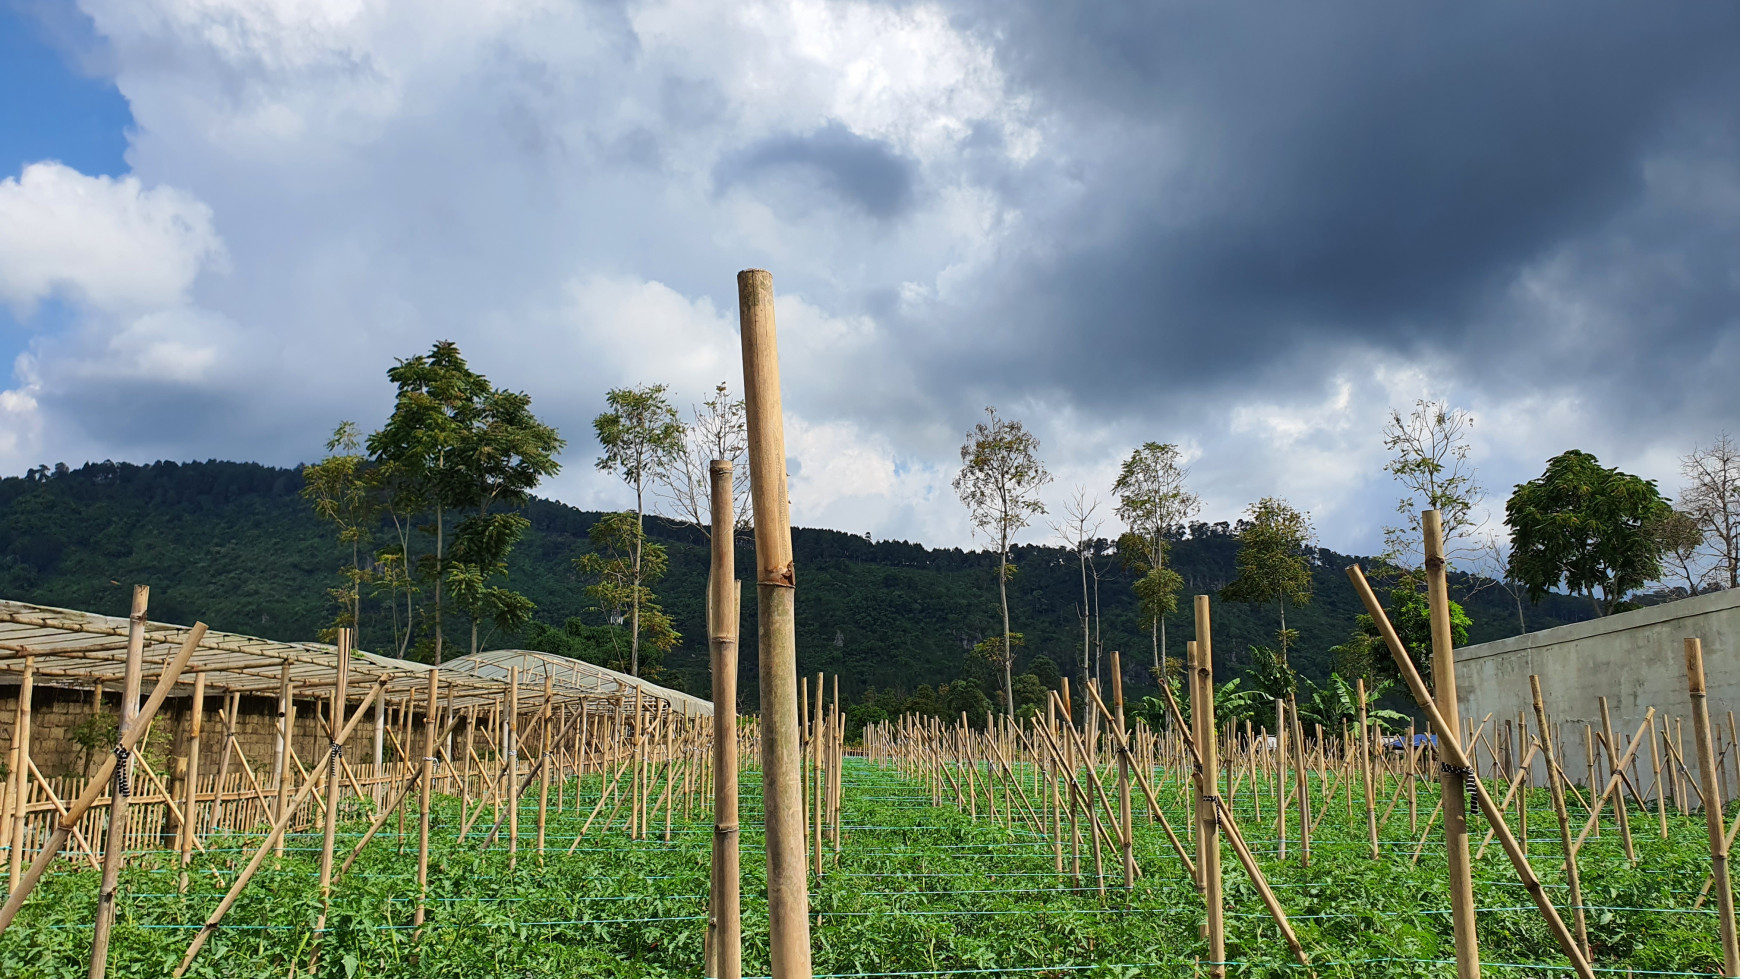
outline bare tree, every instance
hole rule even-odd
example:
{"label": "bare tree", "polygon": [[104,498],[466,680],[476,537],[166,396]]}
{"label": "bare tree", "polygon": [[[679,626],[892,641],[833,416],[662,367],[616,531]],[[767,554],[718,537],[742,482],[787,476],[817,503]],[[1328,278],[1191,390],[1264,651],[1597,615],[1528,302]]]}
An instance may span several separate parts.
{"label": "bare tree", "polygon": [[1470,558],[1483,548],[1477,536],[1482,522],[1476,515],[1486,493],[1477,481],[1475,468],[1468,460],[1473,417],[1463,409],[1451,409],[1447,401],[1420,399],[1406,418],[1395,408],[1383,430],[1384,447],[1394,454],[1384,468],[1407,490],[1395,508],[1403,519],[1401,526],[1385,527],[1386,560],[1405,569],[1423,565],[1421,512],[1436,508],[1441,514],[1446,559]]}
{"label": "bare tree", "polygon": [[1150,628],[1155,675],[1162,675],[1166,646],[1165,616],[1176,609],[1177,594],[1184,584],[1182,578],[1165,563],[1172,535],[1200,511],[1200,499],[1184,488],[1189,472],[1176,445],[1149,442],[1136,449],[1124,463],[1112,490],[1118,497],[1117,515],[1130,528],[1128,533],[1120,537],[1118,548],[1123,563],[1137,574],[1136,590],[1140,617]]}
{"label": "bare tree", "polygon": [[1709,447],[1694,447],[1693,451],[1682,459],[1682,475],[1690,482],[1681,492],[1678,508],[1694,518],[1704,533],[1704,553],[1712,561],[1714,574],[1723,588],[1740,587],[1740,447],[1727,432],[1722,432]]}
{"label": "bare tree", "polygon": [[691,408],[692,422],[683,426],[682,447],[663,461],[657,473],[657,495],[670,517],[697,526],[705,534],[711,534],[709,463],[716,459],[733,462],[733,497],[736,533],[741,537],[751,529],[751,506],[747,452],[747,427],[745,401],[730,397],[727,383],[722,381],[716,386],[713,398]]}
{"label": "bare tree", "polygon": [[1089,581],[1089,562],[1104,521],[1096,516],[1101,502],[1097,498],[1089,499],[1085,486],[1077,486],[1063,506],[1063,519],[1051,525],[1057,539],[1067,548],[1075,552],[1079,561],[1083,595],[1077,612],[1083,631],[1083,644],[1081,660],[1081,676],[1084,684],[1090,676],[1091,623],[1093,606],[1090,602]]}
{"label": "bare tree", "polygon": [[1495,583],[1513,598],[1518,616],[1519,635],[1528,632],[1524,611],[1523,599],[1527,592],[1527,586],[1512,577],[1508,557],[1502,535],[1488,530],[1480,536],[1474,559],[1473,578],[1477,581],[1469,593],[1480,590],[1486,582]]}
{"label": "bare tree", "polygon": [[1016,717],[1012,679],[1012,639],[1009,622],[1007,582],[1015,567],[1009,561],[1010,537],[1026,527],[1033,516],[1047,513],[1036,492],[1052,478],[1037,456],[1039,441],[1017,421],[999,418],[994,407],[987,407],[988,422],[980,422],[969,434],[960,451],[962,467],[952,484],[969,511],[974,528],[997,544],[999,560],[998,578],[1003,620],[1003,657],[1005,705],[1011,721]]}

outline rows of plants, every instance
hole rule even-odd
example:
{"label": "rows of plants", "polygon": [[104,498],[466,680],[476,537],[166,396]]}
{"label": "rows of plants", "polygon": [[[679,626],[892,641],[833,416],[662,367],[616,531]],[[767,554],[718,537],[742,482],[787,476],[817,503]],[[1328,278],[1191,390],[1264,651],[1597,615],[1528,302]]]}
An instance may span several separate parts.
{"label": "rows of plants", "polygon": [[[673,820],[669,843],[660,818],[650,840],[631,841],[617,828],[601,833],[597,825],[567,854],[599,788],[592,777],[550,823],[542,859],[529,830],[536,805],[529,803],[514,867],[503,843],[480,851],[480,832],[458,843],[458,802],[441,799],[434,818],[428,926],[415,933],[415,827],[400,839],[392,821],[336,887],[325,931],[317,934],[319,835],[294,837],[283,861],[269,861],[195,965],[193,975],[690,977],[699,975],[706,910],[709,829],[704,812]],[[930,804],[927,789],[896,774],[852,760],[845,775],[845,838],[812,891],[812,939],[816,975],[1172,976],[1194,974],[1204,949],[1202,903],[1158,826],[1138,817],[1135,834],[1142,878],[1125,893],[1116,854],[1104,851],[1096,877],[1093,850],[1083,842],[1079,880],[1066,842],[1061,876],[1051,842],[1018,821],[1013,829]],[[1404,806],[1385,826],[1382,859],[1370,860],[1362,808],[1349,820],[1338,803],[1313,836],[1310,866],[1303,866],[1294,840],[1286,860],[1276,859],[1270,799],[1259,824],[1244,793],[1245,831],[1322,976],[1453,976],[1445,866],[1434,829],[1416,864]],[[1690,911],[1709,864],[1701,819],[1673,814],[1667,841],[1658,836],[1653,815],[1632,810],[1639,864],[1630,866],[1611,825],[1580,854],[1588,928],[1598,965],[1608,969],[1711,974],[1721,960],[1711,908]],[[249,840],[214,837],[181,894],[171,857],[144,854],[124,872],[111,960],[114,975],[161,975],[171,970],[249,849]],[[87,869],[54,873],[0,941],[0,973],[10,978],[75,976],[85,971],[98,880]],[[1496,845],[1475,865],[1483,960],[1494,975],[1559,975],[1565,962]],[[1240,976],[1301,975],[1229,850],[1225,855],[1228,955]],[[768,973],[760,834],[744,821],[744,969],[748,976]],[[1531,801],[1531,860],[1561,906],[1566,902],[1555,823],[1544,792]],[[744,775],[744,813],[759,811],[758,774]],[[1186,825],[1181,795],[1162,787],[1175,826]],[[1423,830],[1434,798],[1423,786],[1419,819]],[[339,837],[342,851],[363,827],[352,821]]]}

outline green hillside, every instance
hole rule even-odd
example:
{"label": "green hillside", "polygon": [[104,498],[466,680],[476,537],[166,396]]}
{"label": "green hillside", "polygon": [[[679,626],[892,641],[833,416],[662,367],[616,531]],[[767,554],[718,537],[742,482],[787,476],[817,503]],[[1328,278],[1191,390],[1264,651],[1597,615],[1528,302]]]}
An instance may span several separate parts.
{"label": "green hillside", "polygon": [[[106,463],[0,480],[0,597],[124,615],[132,583],[151,584],[151,617],[168,621],[204,620],[214,628],[288,640],[309,640],[334,614],[328,594],[348,556],[300,497],[300,472],[249,463],[214,462],[141,466]],[[793,531],[798,579],[799,666],[805,673],[839,673],[850,697],[870,686],[906,690],[959,678],[967,649],[998,628],[993,555],[802,528]],[[509,584],[538,603],[537,622],[522,636],[488,635],[487,647],[544,643],[570,619],[601,626],[573,564],[600,514],[538,499],[526,511],[532,527],[511,558]],[[1013,628],[1027,637],[1017,668],[1046,654],[1067,674],[1080,659],[1080,573],[1073,554],[1055,547],[1017,547],[1019,572],[1010,585]],[[702,694],[708,689],[703,614],[706,540],[694,529],[654,520],[651,533],[669,548],[671,570],[657,590],[684,640],[667,659],[668,682]],[[1321,678],[1329,670],[1328,648],[1346,639],[1359,605],[1340,570],[1354,559],[1323,550],[1311,606],[1289,610],[1288,624],[1301,634],[1292,662],[1308,676]],[[1152,646],[1137,626],[1129,576],[1113,567],[1099,584],[1105,650],[1124,649],[1129,680],[1145,685]],[[1190,593],[1214,593],[1232,577],[1236,541],[1226,524],[1197,524],[1176,546],[1172,558]],[[1237,674],[1250,644],[1271,644],[1276,625],[1274,608],[1216,602],[1215,649],[1223,677]],[[1507,593],[1490,587],[1469,599],[1473,643],[1516,633],[1516,613]],[[1527,611],[1531,630],[1588,617],[1586,604],[1557,596]],[[364,647],[392,652],[391,625],[384,605],[366,607],[360,638]],[[754,595],[746,586],[744,605],[745,702],[754,703]],[[1169,624],[1175,656],[1193,628],[1187,597]],[[469,633],[455,622],[446,640],[454,650],[465,650]],[[750,545],[739,544],[739,576],[751,577]]]}

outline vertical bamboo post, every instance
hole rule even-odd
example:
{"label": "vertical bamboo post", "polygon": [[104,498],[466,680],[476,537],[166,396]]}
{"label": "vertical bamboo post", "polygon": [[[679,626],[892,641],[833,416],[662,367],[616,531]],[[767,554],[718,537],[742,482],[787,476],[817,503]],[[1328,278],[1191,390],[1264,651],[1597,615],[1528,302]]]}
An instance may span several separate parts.
{"label": "vertical bamboo post", "polygon": [[804,866],[802,777],[797,730],[795,617],[794,612],[795,572],[792,558],[772,276],[766,270],[744,270],[738,280],[757,571],[758,639],[763,724],[762,741],[771,966],[773,979],[807,979],[811,974],[806,870]]}
{"label": "vertical bamboo post", "polygon": [[[1628,860],[1635,866],[1637,859],[1629,825],[1628,810],[1623,790],[1616,792],[1615,799],[1616,816],[1621,833],[1622,841]],[[1598,700],[1602,726],[1602,736],[1610,769],[1619,763],[1618,747],[1614,738],[1607,698],[1601,695]],[[1609,777],[1621,771],[1615,768]]]}
{"label": "vertical bamboo post", "polygon": [[1288,761],[1288,732],[1287,701],[1282,698],[1275,698],[1276,728],[1274,756],[1275,764],[1275,774],[1277,853],[1278,859],[1285,860],[1287,855]]}
{"label": "vertical bamboo post", "polygon": [[[119,873],[124,859],[128,824],[128,798],[130,794],[131,753],[118,752],[120,756],[114,770],[103,858],[103,869],[94,925],[89,971],[90,979],[104,979],[109,942],[115,918],[115,904]],[[129,634],[117,738],[124,743],[137,721],[149,588],[141,585],[134,588],[129,624]]]}
{"label": "vertical bamboo post", "polygon": [[[1118,752],[1118,789],[1121,851],[1123,880],[1127,900],[1132,892],[1135,880],[1135,862],[1133,852],[1133,833],[1131,803],[1129,758],[1127,752]],[[1113,670],[1113,693],[1118,742],[1123,743],[1127,738],[1120,657],[1119,651],[1113,651],[1111,658]]]}
{"label": "vertical bamboo post", "polygon": [[[240,691],[230,691],[225,698],[224,738],[216,784],[217,791],[214,795],[207,831],[208,835],[217,832],[220,826],[229,826],[224,820],[225,810],[224,786],[228,783],[231,755],[241,752],[235,741],[241,695]],[[275,811],[261,814],[264,816],[276,816]]]}
{"label": "vertical bamboo post", "polygon": [[735,578],[733,466],[729,460],[713,460],[709,467],[711,498],[711,563],[709,583],[709,644],[712,662],[714,803],[714,824],[710,924],[713,979],[741,979],[741,926],[738,773],[738,752],[735,705],[736,699],[740,586]]}
{"label": "vertical bamboo post", "polygon": [[1723,976],[1740,978],[1740,937],[1737,937],[1733,894],[1728,863],[1728,848],[1724,830],[1724,814],[1718,800],[1711,725],[1709,720],[1701,640],[1687,637],[1683,644],[1696,747],[1699,759],[1702,797],[1711,854],[1712,872],[1717,899],[1724,967]]}
{"label": "vertical bamboo post", "polygon": [[505,762],[507,774],[505,796],[509,829],[509,870],[513,870],[517,865],[517,845],[519,814],[518,778],[519,766],[519,730],[518,725],[520,668],[514,666],[509,668],[509,685],[505,715]]}
{"label": "vertical bamboo post", "polygon": [[810,730],[811,751],[814,770],[814,782],[812,790],[813,814],[813,870],[818,879],[823,875],[823,825],[825,804],[825,758],[823,728],[825,685],[823,673],[818,672],[816,678],[814,708]]}
{"label": "vertical bamboo post", "polygon": [[[197,807],[200,745],[203,721],[206,676],[203,670],[196,673],[191,704],[190,724],[186,744],[186,760],[185,789],[179,838],[179,860],[178,891],[185,893],[187,885],[187,868],[191,860],[192,848],[198,825]],[[221,779],[217,790],[221,798],[223,786]]]}
{"label": "vertical bamboo post", "polygon": [[537,845],[539,866],[543,866],[546,832],[547,809],[552,766],[549,757],[552,747],[552,739],[553,677],[546,669],[544,680],[543,701],[540,718],[540,738],[539,773],[540,779],[539,802],[537,821]]}
{"label": "vertical bamboo post", "polygon": [[1575,842],[1570,829],[1565,800],[1564,784],[1552,734],[1545,711],[1538,675],[1530,674],[1530,683],[1542,751],[1545,761],[1549,787],[1561,836],[1570,902],[1574,913],[1574,928],[1577,945],[1586,958],[1589,954],[1586,920],[1581,894]]}
{"label": "vertical bamboo post", "polygon": [[1371,860],[1379,860],[1380,853],[1375,806],[1375,793],[1365,685],[1363,677],[1356,679],[1356,694],[1358,701],[1358,747],[1364,792],[1364,798]]}
{"label": "vertical bamboo post", "polygon": [[11,746],[9,753],[11,820],[7,837],[9,850],[8,867],[8,893],[16,892],[23,872],[22,856],[26,841],[27,800],[29,784],[26,774],[31,764],[30,747],[34,677],[34,657],[26,657],[20,685]]}
{"label": "vertical bamboo post", "polygon": [[[280,675],[277,731],[274,744],[274,769],[276,784],[276,806],[274,810],[274,819],[282,818],[289,804],[290,792],[287,775],[289,765],[290,741],[292,734],[293,709],[290,662],[286,660],[281,664]],[[282,858],[284,854],[284,834],[280,834],[275,850],[275,857]]]}
{"label": "vertical bamboo post", "polygon": [[1200,858],[1207,915],[1211,979],[1222,979],[1226,973],[1224,913],[1220,859],[1220,824],[1217,809],[1219,790],[1219,755],[1214,713],[1214,693],[1209,596],[1196,595],[1194,612],[1196,639],[1191,645],[1199,706],[1193,708],[1195,735],[1202,759],[1198,818],[1202,828],[1203,849]]}
{"label": "vertical bamboo post", "polygon": [[329,744],[326,781],[327,804],[325,814],[320,874],[321,912],[315,932],[323,931],[330,905],[333,855],[337,820],[342,798],[342,782],[339,776],[342,753],[340,735],[344,731],[350,655],[350,629],[339,629],[337,636],[337,662],[335,684],[331,695],[329,717]]}
{"label": "vertical bamboo post", "polygon": [[426,919],[430,825],[431,788],[434,770],[435,717],[439,683],[437,668],[431,667],[427,672],[427,701],[424,728],[424,749],[421,761],[421,775],[419,787],[419,833],[417,878],[418,900],[413,923],[420,928]]}
{"label": "vertical bamboo post", "polygon": [[[1481,974],[1467,825],[1468,804],[1464,774],[1440,763],[1440,780],[1451,895],[1452,913],[1458,979],[1477,979]],[[1433,696],[1445,720],[1450,738],[1461,731],[1458,703],[1441,516],[1438,510],[1427,510],[1422,513],[1432,648]]]}

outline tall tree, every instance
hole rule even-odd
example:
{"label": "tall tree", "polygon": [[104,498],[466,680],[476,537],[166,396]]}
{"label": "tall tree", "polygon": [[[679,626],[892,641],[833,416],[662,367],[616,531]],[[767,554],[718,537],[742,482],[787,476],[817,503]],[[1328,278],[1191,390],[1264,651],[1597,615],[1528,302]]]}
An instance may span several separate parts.
{"label": "tall tree", "polygon": [[1421,399],[1406,418],[1394,408],[1383,430],[1384,447],[1393,454],[1384,467],[1406,491],[1395,507],[1402,520],[1400,526],[1385,527],[1386,560],[1407,573],[1419,568],[1424,561],[1421,513],[1435,508],[1441,515],[1445,553],[1450,560],[1472,556],[1479,548],[1480,507],[1486,494],[1469,459],[1472,416],[1463,409],[1452,409],[1447,402]]}
{"label": "tall tree", "polygon": [[471,654],[478,653],[480,623],[486,620],[503,630],[516,630],[529,620],[535,605],[526,597],[492,582],[507,573],[506,559],[530,523],[517,509],[528,503],[530,490],[561,469],[555,457],[565,443],[554,429],[533,416],[528,394],[492,388],[483,394],[458,445],[454,500],[469,510],[456,526],[446,578],[455,600],[469,615]]}
{"label": "tall tree", "polygon": [[1670,569],[1684,582],[1688,596],[1695,596],[1707,585],[1713,584],[1710,580],[1715,569],[1704,568],[1700,560],[1707,535],[1703,526],[1697,518],[1680,510],[1671,509],[1651,525],[1650,532],[1655,539],[1664,566]]}
{"label": "tall tree", "polygon": [[[645,538],[643,522],[633,511],[606,515],[594,525],[589,535],[593,550],[575,561],[576,568],[597,580],[586,589],[610,622],[613,646],[622,623],[633,612],[638,614],[637,629],[647,644],[661,655],[675,647],[682,638],[650,589],[669,569],[666,548]],[[616,654],[608,665],[640,675],[639,648],[631,636],[630,661]],[[657,674],[658,663],[649,655],[646,667],[648,674]]]}
{"label": "tall tree", "polygon": [[1189,472],[1176,445],[1148,442],[1137,448],[1123,464],[1113,489],[1118,498],[1117,514],[1130,530],[1120,538],[1118,551],[1125,564],[1139,575],[1135,584],[1141,621],[1149,627],[1156,675],[1162,670],[1166,653],[1165,616],[1176,610],[1177,595],[1183,584],[1182,578],[1165,564],[1172,537],[1200,510],[1200,500],[1184,488]]}
{"label": "tall tree", "polygon": [[1222,599],[1259,604],[1275,603],[1279,614],[1279,638],[1281,663],[1286,664],[1288,648],[1295,634],[1286,627],[1285,610],[1288,605],[1302,607],[1310,602],[1313,592],[1311,569],[1317,538],[1308,515],[1278,497],[1265,497],[1247,508],[1247,519],[1240,521],[1238,550],[1235,558],[1238,577],[1222,590]]}
{"label": "tall tree", "polygon": [[683,447],[684,427],[666,396],[666,385],[650,385],[637,388],[616,388],[606,394],[608,410],[595,418],[593,427],[604,451],[596,463],[597,468],[621,477],[634,492],[636,533],[632,540],[630,606],[630,674],[640,675],[641,602],[643,579],[644,523],[647,490]]}
{"label": "tall tree", "polygon": [[1549,460],[1542,477],[1517,486],[1506,505],[1506,523],[1512,533],[1511,574],[1527,586],[1531,600],[1537,602],[1550,590],[1561,585],[1574,594],[1585,594],[1598,617],[1618,610],[1627,594],[1661,575],[1659,544],[1650,529],[1670,510],[1654,482],[1601,466],[1594,455],[1572,449]]}
{"label": "tall tree", "polygon": [[469,436],[481,402],[490,391],[486,378],[470,369],[455,343],[441,340],[427,354],[399,360],[387,375],[397,388],[394,409],[386,424],[366,440],[372,463],[380,467],[387,500],[395,511],[406,515],[429,513],[432,522],[421,527],[433,540],[432,551],[413,560],[407,543],[402,559],[407,572],[414,568],[420,578],[431,583],[433,603],[433,661],[438,664],[444,659],[444,584],[448,569],[447,524],[450,509],[463,505],[473,492],[457,458],[462,444]]}
{"label": "tall tree", "polygon": [[751,511],[747,445],[746,403],[741,399],[733,399],[725,381],[716,386],[713,398],[691,408],[692,422],[684,424],[681,449],[672,454],[656,475],[660,495],[668,506],[667,513],[677,519],[693,525],[710,538],[710,462],[715,459],[733,462],[733,507],[736,533],[741,536],[750,530]]}
{"label": "tall tree", "polygon": [[1680,493],[1679,508],[1696,519],[1703,531],[1706,556],[1713,562],[1715,572],[1724,588],[1740,588],[1740,447],[1727,432],[1722,432],[1709,447],[1695,447],[1682,461],[1682,474],[1689,482]]}
{"label": "tall tree", "polygon": [[975,531],[983,534],[998,547],[998,579],[1002,613],[1003,652],[1002,663],[1006,707],[1012,720],[1015,715],[1012,670],[1013,647],[1006,585],[1015,567],[1009,560],[1010,537],[1026,527],[1033,517],[1047,512],[1036,492],[1052,478],[1038,457],[1039,440],[1015,420],[999,418],[994,407],[986,407],[987,421],[978,423],[969,434],[960,451],[962,467],[952,484],[968,509]]}
{"label": "tall tree", "polygon": [[356,645],[362,649],[361,608],[364,585],[374,578],[370,563],[364,561],[364,553],[380,513],[377,495],[378,483],[361,448],[358,425],[350,421],[342,421],[326,444],[328,456],[320,462],[303,467],[302,496],[310,501],[317,516],[335,525],[339,542],[351,549],[351,564],[343,569],[344,585],[331,593],[342,610],[330,629],[322,631],[322,638],[329,638],[338,627],[355,629]]}
{"label": "tall tree", "polygon": [[1052,524],[1055,536],[1065,546],[1076,554],[1080,566],[1082,595],[1078,610],[1078,618],[1082,628],[1081,679],[1085,685],[1090,676],[1091,627],[1093,607],[1090,601],[1089,580],[1090,556],[1095,547],[1103,521],[1096,516],[1100,503],[1097,498],[1089,499],[1085,487],[1078,486],[1063,507],[1063,520]]}

